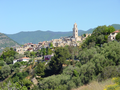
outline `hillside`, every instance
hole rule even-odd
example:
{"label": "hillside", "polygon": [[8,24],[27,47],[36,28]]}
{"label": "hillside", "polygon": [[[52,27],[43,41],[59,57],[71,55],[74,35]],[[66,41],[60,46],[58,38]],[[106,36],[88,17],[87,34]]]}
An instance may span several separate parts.
{"label": "hillside", "polygon": [[120,24],[113,24],[110,26],[112,26],[116,29],[120,29]]}
{"label": "hillside", "polygon": [[[68,32],[58,32],[48,31],[50,30],[46,31],[36,30],[38,31],[25,32],[21,32],[14,34],[6,34],[6,35],[18,43],[22,44],[32,42],[32,43],[36,43],[36,44],[41,41],[48,41],[53,39],[57,39],[61,37],[68,36],[72,36],[72,32],[73,34],[72,30]],[[90,33],[92,33],[94,29],[90,29],[86,31],[80,30],[78,30],[78,32],[79,36],[83,34]],[[113,24],[110,26],[112,26],[116,29],[120,29],[120,24]]]}
{"label": "hillside", "polygon": [[[57,39],[61,37],[68,36],[72,36],[72,31],[68,32],[58,32],[46,31],[36,30],[38,31],[24,32],[20,32],[16,34],[6,34],[6,35],[15,41],[21,44],[32,42],[32,43],[36,43],[36,44],[41,41],[48,41],[53,39]],[[85,33],[92,33],[93,29],[89,29],[88,31],[79,30],[79,36]]]}
{"label": "hillside", "polygon": [[0,54],[4,48],[9,47],[19,46],[19,44],[11,39],[5,35],[1,33],[0,34]]}

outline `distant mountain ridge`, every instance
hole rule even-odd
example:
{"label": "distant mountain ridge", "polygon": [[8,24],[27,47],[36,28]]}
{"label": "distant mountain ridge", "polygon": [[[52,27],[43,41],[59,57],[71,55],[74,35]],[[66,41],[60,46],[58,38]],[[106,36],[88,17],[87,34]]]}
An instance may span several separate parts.
{"label": "distant mountain ridge", "polygon": [[[72,36],[72,32],[73,34],[72,30],[67,32],[54,32],[49,30],[47,31],[36,30],[38,31],[21,32],[14,34],[6,34],[6,35],[15,41],[20,44],[28,43],[31,42],[36,44],[41,41],[48,41],[53,39],[57,39],[61,37],[70,36]],[[90,29],[86,31],[82,30],[78,30],[78,35],[81,36],[82,34],[91,33],[92,33],[94,29]],[[110,26],[112,26],[116,29],[120,29],[120,24],[113,24]]]}
{"label": "distant mountain ridge", "polygon": [[0,33],[0,54],[2,52],[4,48],[9,47],[16,47],[21,46],[19,44],[8,37],[4,34],[2,33]]}
{"label": "distant mountain ridge", "polygon": [[[41,41],[48,41],[53,39],[57,39],[61,37],[70,36],[72,36],[73,31],[72,33],[72,31],[68,32],[60,32],[46,31],[36,30],[38,31],[24,32],[20,32],[16,34],[6,34],[6,35],[15,41],[21,44],[27,43],[31,42],[36,44]],[[81,30],[77,31],[79,32],[79,36],[85,33],[92,33],[93,30],[85,31]]]}

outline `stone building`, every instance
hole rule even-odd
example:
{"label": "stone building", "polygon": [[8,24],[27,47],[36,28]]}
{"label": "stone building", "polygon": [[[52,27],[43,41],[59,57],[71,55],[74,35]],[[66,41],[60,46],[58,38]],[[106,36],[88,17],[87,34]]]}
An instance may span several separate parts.
{"label": "stone building", "polygon": [[78,31],[77,24],[75,22],[73,29],[73,38],[78,38]]}

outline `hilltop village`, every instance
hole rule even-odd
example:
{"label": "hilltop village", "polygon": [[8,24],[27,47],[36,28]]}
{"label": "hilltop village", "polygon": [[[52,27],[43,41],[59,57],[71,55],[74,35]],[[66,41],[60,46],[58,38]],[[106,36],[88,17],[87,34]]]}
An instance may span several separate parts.
{"label": "hilltop village", "polygon": [[24,54],[24,52],[28,51],[32,52],[33,51],[41,50],[41,48],[45,48],[50,47],[50,43],[51,45],[52,43],[53,47],[63,47],[68,45],[69,46],[79,46],[81,42],[82,44],[83,40],[84,40],[89,36],[91,36],[91,34],[86,34],[79,36],[78,35],[78,30],[76,22],[73,27],[73,36],[66,37],[62,37],[58,39],[53,39],[50,41],[46,41],[40,42],[37,44],[29,43],[25,44],[21,47],[15,48],[15,51],[19,53],[20,54]]}

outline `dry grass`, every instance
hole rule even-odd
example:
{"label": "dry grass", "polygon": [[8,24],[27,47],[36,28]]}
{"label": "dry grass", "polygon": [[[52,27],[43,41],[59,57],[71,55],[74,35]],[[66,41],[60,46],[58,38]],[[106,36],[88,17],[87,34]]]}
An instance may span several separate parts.
{"label": "dry grass", "polygon": [[94,81],[87,85],[84,85],[78,88],[74,89],[71,90],[104,90],[105,86],[107,85],[114,84],[111,79],[108,79],[108,80],[101,82]]}

